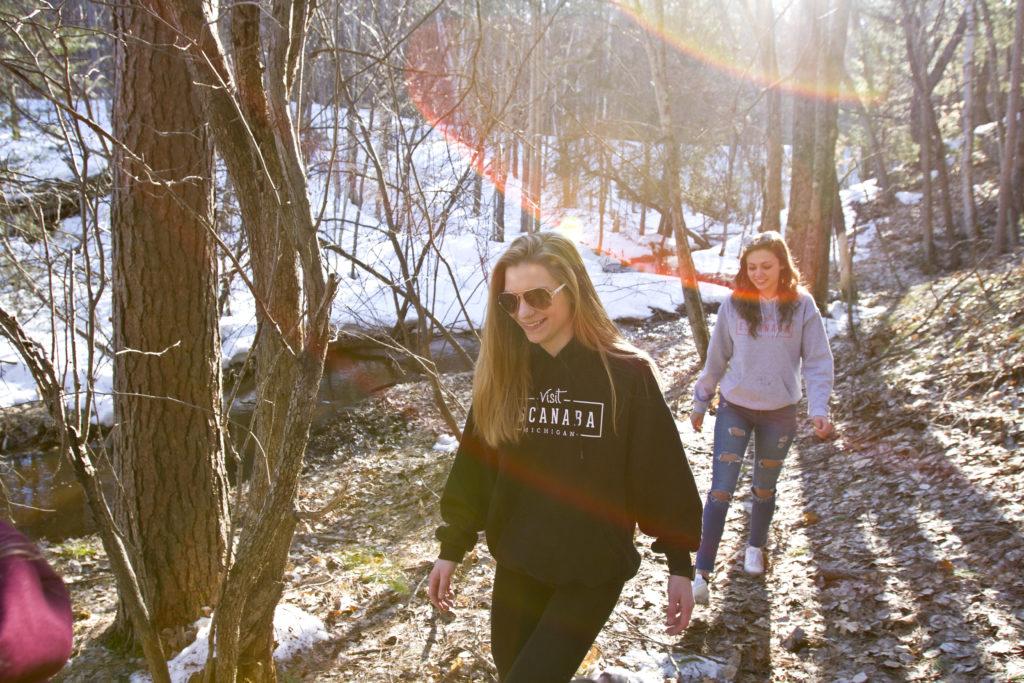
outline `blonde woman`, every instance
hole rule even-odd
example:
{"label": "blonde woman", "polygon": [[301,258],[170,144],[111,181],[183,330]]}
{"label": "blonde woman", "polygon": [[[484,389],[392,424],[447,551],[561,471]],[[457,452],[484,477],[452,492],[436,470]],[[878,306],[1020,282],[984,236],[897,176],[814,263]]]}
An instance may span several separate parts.
{"label": "blonde woman", "polygon": [[651,359],[625,341],[603,308],[577,250],[570,241],[552,232],[518,237],[497,262],[490,283],[489,304],[474,381],[472,405],[461,442],[441,500],[440,554],[429,577],[429,597],[438,610],[451,610],[451,579],[455,568],[483,530],[496,563],[491,610],[492,652],[501,682],[564,682],[571,678],[616,604],[624,582],[636,573],[641,560],[632,540],[636,526],[656,538],[652,549],[665,555],[669,572],[665,631],[678,635],[688,624],[692,608],[690,552],[699,546],[701,503],[670,411],[662,395]]}

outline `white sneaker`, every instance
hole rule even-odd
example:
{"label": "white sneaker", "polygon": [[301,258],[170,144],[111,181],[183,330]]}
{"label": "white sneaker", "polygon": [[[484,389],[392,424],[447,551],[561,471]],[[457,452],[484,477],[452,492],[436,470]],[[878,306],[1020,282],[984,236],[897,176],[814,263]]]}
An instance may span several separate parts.
{"label": "white sneaker", "polygon": [[744,571],[749,574],[754,575],[760,575],[764,573],[765,569],[763,549],[749,546],[746,549],[744,564]]}
{"label": "white sneaker", "polygon": [[692,583],[692,592],[695,603],[701,605],[709,605],[709,586],[706,578],[701,573],[697,572]]}

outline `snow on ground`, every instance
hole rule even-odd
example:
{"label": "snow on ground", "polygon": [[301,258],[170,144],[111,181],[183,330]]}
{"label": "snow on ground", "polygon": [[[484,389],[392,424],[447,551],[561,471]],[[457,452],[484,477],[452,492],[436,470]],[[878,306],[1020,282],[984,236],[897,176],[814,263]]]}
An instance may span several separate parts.
{"label": "snow on ground", "polygon": [[[824,319],[828,336],[832,338],[847,334],[849,329],[848,307],[843,301],[833,301],[829,308],[829,315]],[[861,320],[873,318],[883,314],[886,309],[883,305],[874,307],[858,305],[853,308],[852,317],[855,325],[859,325]]]}
{"label": "snow on ground", "polygon": [[861,226],[855,231],[848,231],[850,240],[856,240],[854,247],[854,254],[853,259],[855,264],[873,259],[877,256],[875,247],[878,243],[879,231],[879,227],[875,220],[871,220]]}
{"label": "snow on ground", "polygon": [[[876,179],[872,178],[865,181],[851,185],[846,188],[841,190],[840,194],[845,210],[853,203],[865,203],[873,201],[878,195],[879,191],[878,183]],[[847,223],[852,224],[851,216],[847,215]]]}
{"label": "snow on ground", "polygon": [[[410,208],[408,223],[396,238],[407,259],[423,252],[429,231],[434,231],[436,252],[428,254],[421,275],[410,282],[403,273],[392,242],[370,194],[359,208],[345,198],[343,183],[327,183],[323,174],[311,176],[310,193],[314,210],[325,209],[319,232],[324,240],[352,252],[354,232],[359,231],[354,253],[388,279],[415,288],[440,322],[456,329],[479,328],[484,321],[488,274],[507,244],[488,240],[493,225],[488,202],[494,191],[486,182],[484,208],[479,216],[462,206],[452,208],[443,231],[437,228],[438,215],[470,161],[461,145],[435,132],[413,155],[425,205]],[[602,233],[596,209],[558,209],[557,182],[551,182],[551,193],[542,197],[542,228],[557,230],[577,244],[602,301],[613,319],[646,319],[655,311],[676,311],[684,304],[678,276],[645,271],[675,272],[675,240],[653,234],[659,218],[657,211],[647,211],[648,235],[639,236],[640,208],[622,199],[610,204]],[[323,254],[327,270],[338,274],[340,283],[331,316],[334,327],[371,331],[388,329],[398,321],[392,285],[352,266],[346,258],[327,248]],[[84,344],[79,335],[73,348],[65,324],[52,324],[48,309],[10,284],[0,292],[5,304],[16,310],[27,333],[51,355],[69,393],[75,388],[71,357],[83,364]],[[686,224],[705,233],[713,246],[692,253],[697,272],[730,280],[737,272],[742,241],[755,230],[739,224],[722,225],[685,207]],[[256,335],[255,298],[237,276],[232,282],[227,309],[220,322],[224,365],[239,361],[251,347]],[[34,174],[70,177],[72,162],[82,157],[65,153],[42,135],[27,136],[16,142],[4,131],[5,155]],[[47,244],[8,240],[19,262],[43,272],[46,254],[82,253],[82,217],[66,219]],[[37,399],[33,380],[12,347],[0,339],[0,408]],[[112,421],[112,362],[100,352],[90,373],[81,367],[77,378],[80,383],[90,374],[96,382],[96,419],[107,425]],[[88,253],[110,273],[109,198],[99,202],[95,219],[101,241],[91,233]],[[510,177],[505,192],[506,238],[511,241],[519,224],[521,189],[516,179]],[[95,318],[100,342],[109,347],[112,337],[110,287],[100,297]],[[852,203],[871,199],[878,190],[872,179],[842,191],[848,226],[853,226]],[[706,303],[720,303],[731,291],[726,287],[701,281],[699,290]],[[87,314],[80,304],[87,282],[79,276],[75,319],[78,330],[85,329]],[[106,123],[106,106],[97,106],[100,122]],[[313,163],[326,164],[327,152],[322,150]],[[858,253],[866,254],[865,239],[858,241]],[[611,232],[616,216],[621,232]],[[724,232],[726,239],[724,251],[720,242]]]}
{"label": "snow on ground", "polygon": [[456,451],[458,447],[458,441],[456,437],[450,434],[441,434],[432,448],[433,451],[445,453],[451,453]]}
{"label": "snow on ground", "polygon": [[730,680],[735,674],[736,664],[730,665],[717,658],[684,653],[675,653],[668,655],[658,649],[645,647],[638,647],[632,649],[619,659],[626,667],[615,666],[602,669],[602,676],[606,673],[611,680],[624,681],[631,683],[661,683],[667,680]]}
{"label": "snow on ground", "polygon": [[895,193],[895,197],[904,205],[912,205],[917,204],[921,201],[923,194],[919,192],[911,192],[901,191]]}
{"label": "snow on ground", "polygon": [[[66,116],[62,122],[44,100],[18,100],[23,108],[38,119],[38,125],[28,121],[21,122],[20,138],[15,139],[12,129],[5,127],[0,129],[0,167],[17,172],[20,179],[28,181],[38,179],[74,179],[76,168],[92,175],[101,172],[106,166],[101,138],[93,129],[83,126],[76,128]],[[110,131],[110,100],[95,100],[91,102],[79,101],[76,105],[77,113],[95,120],[102,130]],[[80,131],[83,145],[64,143],[64,135],[73,140]],[[84,157],[79,151],[82,146],[89,151],[88,167],[83,168]]]}
{"label": "snow on ground", "polygon": [[[864,225],[858,225],[855,205],[859,204],[868,203],[876,199],[880,191],[877,180],[873,178],[851,185],[847,188],[840,190],[840,194],[848,240],[854,241],[854,263],[867,260],[875,257],[874,248],[877,236],[877,226],[873,220]],[[833,247],[833,253],[838,250]]]}
{"label": "snow on ground", "polygon": [[[274,659],[279,662],[288,661],[296,654],[311,647],[318,642],[329,639],[330,635],[321,620],[297,607],[287,604],[278,604],[275,610],[274,623],[274,639],[277,644],[274,654]],[[187,646],[173,659],[168,662],[171,683],[186,683],[192,675],[201,671],[208,657],[209,648],[210,618],[201,618],[195,624],[198,630],[195,640]],[[130,683],[149,683],[152,679],[149,674],[139,672],[131,676]]]}

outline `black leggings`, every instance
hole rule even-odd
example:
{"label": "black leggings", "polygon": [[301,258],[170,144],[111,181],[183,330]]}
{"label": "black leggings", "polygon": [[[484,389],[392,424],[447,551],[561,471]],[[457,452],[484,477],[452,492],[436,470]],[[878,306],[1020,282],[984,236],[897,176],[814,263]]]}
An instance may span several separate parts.
{"label": "black leggings", "polygon": [[614,608],[623,586],[622,581],[593,587],[578,585],[556,586],[548,585],[499,564],[496,568],[491,613],[491,632],[492,652],[501,683],[565,683],[571,679]]}

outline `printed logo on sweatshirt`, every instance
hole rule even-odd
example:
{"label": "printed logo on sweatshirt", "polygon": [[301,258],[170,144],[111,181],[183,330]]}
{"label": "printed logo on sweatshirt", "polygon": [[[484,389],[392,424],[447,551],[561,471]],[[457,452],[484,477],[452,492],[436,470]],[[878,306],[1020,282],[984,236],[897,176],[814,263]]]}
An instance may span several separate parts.
{"label": "printed logo on sweatshirt", "polygon": [[[758,338],[765,337],[771,337],[792,338],[793,334],[792,325],[780,326],[776,321],[765,321],[760,324],[757,329],[757,334]],[[737,336],[750,336],[748,322],[739,319],[736,323],[736,332]]]}
{"label": "printed logo on sweatshirt", "polygon": [[542,391],[535,397],[530,397],[521,426],[524,433],[569,438],[601,438],[603,430],[604,403],[567,398],[568,391],[560,388],[549,388]]}

